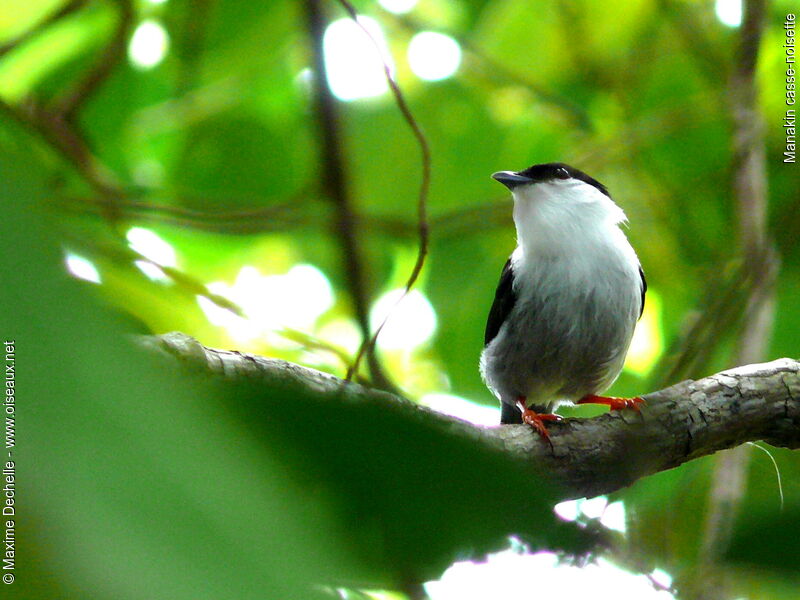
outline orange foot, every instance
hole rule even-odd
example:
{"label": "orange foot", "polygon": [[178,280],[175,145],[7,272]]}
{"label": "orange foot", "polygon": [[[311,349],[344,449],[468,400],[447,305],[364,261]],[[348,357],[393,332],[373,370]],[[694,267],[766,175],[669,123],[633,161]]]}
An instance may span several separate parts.
{"label": "orange foot", "polygon": [[645,400],[640,397],[628,398],[608,397],[592,395],[588,395],[575,402],[578,404],[601,404],[608,405],[612,411],[629,408],[638,412],[640,409],[640,405],[646,404]]}
{"label": "orange foot", "polygon": [[531,427],[552,446],[552,443],[544,423],[546,421],[559,421],[563,418],[557,414],[543,413],[544,414],[537,413],[526,406],[526,397],[520,397],[515,404],[521,413],[523,422]]}

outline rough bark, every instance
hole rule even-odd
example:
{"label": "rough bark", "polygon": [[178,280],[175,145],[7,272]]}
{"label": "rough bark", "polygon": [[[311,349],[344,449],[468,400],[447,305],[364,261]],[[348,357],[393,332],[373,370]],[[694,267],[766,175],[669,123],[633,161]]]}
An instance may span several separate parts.
{"label": "rough bark", "polygon": [[269,387],[315,394],[335,402],[372,402],[400,404],[412,414],[424,413],[453,433],[471,436],[488,447],[501,448],[510,455],[530,464],[532,469],[558,487],[563,499],[596,496],[626,487],[642,477],[678,466],[688,461],[751,441],[762,440],[774,446],[800,449],[800,361],[786,358],[762,364],[743,366],[693,381],[689,380],[643,396],[647,404],[638,412],[623,410],[588,419],[572,418],[548,425],[553,448],[526,425],[478,426],[438,413],[395,395],[346,382],[334,376],[284,361],[231,351],[207,348],[186,334],[172,333],[145,339],[148,345],[178,359],[189,367],[234,381],[259,380]]}

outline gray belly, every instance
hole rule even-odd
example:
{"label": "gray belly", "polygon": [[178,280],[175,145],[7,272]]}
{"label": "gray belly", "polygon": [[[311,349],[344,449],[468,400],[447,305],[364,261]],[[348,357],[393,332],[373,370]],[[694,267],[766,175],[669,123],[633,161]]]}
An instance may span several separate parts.
{"label": "gray belly", "polygon": [[581,292],[574,292],[556,284],[550,292],[546,281],[540,282],[536,294],[529,295],[521,294],[512,312],[495,339],[485,349],[481,357],[481,371],[487,383],[503,401],[512,404],[523,395],[535,410],[550,411],[561,400],[576,400],[588,394],[600,393],[612,384],[621,370],[638,316],[639,304],[638,292],[626,276],[622,281],[608,282],[612,285],[591,288],[576,286]]}

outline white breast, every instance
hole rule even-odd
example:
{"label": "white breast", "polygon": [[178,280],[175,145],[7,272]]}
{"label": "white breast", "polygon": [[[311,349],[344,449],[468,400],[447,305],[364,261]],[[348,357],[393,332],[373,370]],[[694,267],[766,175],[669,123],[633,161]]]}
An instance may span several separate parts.
{"label": "white breast", "polygon": [[610,385],[620,372],[641,307],[641,286],[638,258],[619,226],[626,217],[613,201],[594,187],[576,180],[558,180],[514,189],[514,215],[519,245],[512,256],[516,304],[506,323],[482,356],[482,371],[487,382],[505,402],[513,403],[515,395],[530,396],[532,402],[546,407],[559,399],[576,399],[588,393],[598,393]]}

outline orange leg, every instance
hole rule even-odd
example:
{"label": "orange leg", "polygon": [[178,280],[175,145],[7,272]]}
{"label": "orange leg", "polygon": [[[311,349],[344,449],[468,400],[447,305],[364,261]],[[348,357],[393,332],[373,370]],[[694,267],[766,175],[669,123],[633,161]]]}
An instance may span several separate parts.
{"label": "orange leg", "polygon": [[646,404],[644,399],[640,397],[629,398],[609,397],[593,395],[587,395],[576,402],[576,404],[601,404],[608,405],[612,411],[628,408],[638,411],[640,410],[640,404]]}
{"label": "orange leg", "polygon": [[552,443],[544,423],[546,421],[559,421],[563,418],[556,414],[545,413],[543,414],[537,413],[527,407],[526,401],[526,397],[518,397],[516,404],[522,415],[522,422],[530,426],[543,438],[552,446]]}

